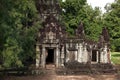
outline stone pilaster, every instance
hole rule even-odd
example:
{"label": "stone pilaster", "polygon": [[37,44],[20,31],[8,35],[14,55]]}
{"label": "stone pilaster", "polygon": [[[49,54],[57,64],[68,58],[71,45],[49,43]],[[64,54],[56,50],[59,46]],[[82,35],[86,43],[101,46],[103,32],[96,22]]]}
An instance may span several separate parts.
{"label": "stone pilaster", "polygon": [[80,43],[78,47],[78,62],[82,62],[82,44]]}
{"label": "stone pilaster", "polygon": [[56,51],[56,66],[58,69],[59,66],[59,62],[60,56],[59,52],[60,54],[59,49],[57,46]]}
{"label": "stone pilaster", "polygon": [[69,60],[69,54],[68,47],[69,47],[67,43],[66,45],[66,62],[70,61]]}
{"label": "stone pilaster", "polygon": [[88,62],[91,63],[92,61],[92,45],[90,45],[89,48],[90,48],[88,56]]}
{"label": "stone pilaster", "polygon": [[101,49],[100,54],[100,63],[103,63],[104,59],[103,51]]}
{"label": "stone pilaster", "polygon": [[64,47],[62,47],[61,58],[61,66],[64,66],[64,56],[65,58],[64,51]]}
{"label": "stone pilaster", "polygon": [[83,62],[86,62],[84,63],[88,62],[88,53],[86,48],[86,44],[84,47],[84,51],[83,55],[84,59],[83,57]]}
{"label": "stone pilaster", "polygon": [[111,63],[111,57],[110,48],[108,51],[108,63]]}
{"label": "stone pilaster", "polygon": [[45,68],[46,56],[45,51],[46,53],[45,48],[46,47],[42,47],[42,51],[41,60],[41,65],[44,69]]}
{"label": "stone pilaster", "polygon": [[36,68],[39,68],[40,60],[40,50],[39,45],[36,45]]}
{"label": "stone pilaster", "polygon": [[108,63],[108,55],[107,50],[107,46],[105,46],[104,51],[104,63]]}
{"label": "stone pilaster", "polygon": [[[78,61],[78,51],[75,51],[75,60]],[[75,48],[78,49],[78,44],[76,44]]]}
{"label": "stone pilaster", "polygon": [[96,53],[97,57],[96,55],[97,59],[96,57],[97,60],[97,64],[99,61],[99,52],[97,51]]}

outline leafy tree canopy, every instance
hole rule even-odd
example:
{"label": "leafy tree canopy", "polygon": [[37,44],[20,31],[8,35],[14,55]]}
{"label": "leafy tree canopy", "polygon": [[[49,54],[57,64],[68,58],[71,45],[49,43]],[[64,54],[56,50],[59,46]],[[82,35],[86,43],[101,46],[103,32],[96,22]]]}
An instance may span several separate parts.
{"label": "leafy tree canopy", "polygon": [[114,3],[106,5],[106,8],[107,12],[108,13],[104,14],[104,25],[106,25],[106,26],[109,30],[110,35],[111,39],[111,47],[113,50],[120,51],[120,43],[119,45],[120,41],[120,0],[116,0]]}
{"label": "leafy tree canopy", "polygon": [[25,62],[31,58],[35,58],[33,56],[35,51],[34,49],[35,41],[35,37],[39,22],[38,23],[37,12],[35,5],[35,1],[33,0],[1,0],[0,3],[0,10],[1,8],[0,15],[0,34],[0,42],[1,44],[0,49],[0,53],[2,57],[3,62],[3,66],[6,67],[20,67],[24,65],[24,61]]}
{"label": "leafy tree canopy", "polygon": [[104,26],[102,25],[101,12],[100,10],[97,6],[94,10],[90,5],[87,4],[86,0],[66,0],[65,2],[61,2],[61,6],[63,10],[62,17],[63,15],[65,26],[66,24],[67,30],[70,34],[71,35],[73,35],[75,30],[81,22],[84,24],[85,32],[87,36],[85,36],[96,41],[97,39],[98,41],[98,35],[100,34],[101,30],[101,28]]}

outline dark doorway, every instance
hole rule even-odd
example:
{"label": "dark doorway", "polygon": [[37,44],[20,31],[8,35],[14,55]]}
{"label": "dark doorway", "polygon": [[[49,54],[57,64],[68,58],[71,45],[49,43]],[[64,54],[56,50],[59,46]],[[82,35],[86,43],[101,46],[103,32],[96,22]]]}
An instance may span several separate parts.
{"label": "dark doorway", "polygon": [[54,49],[47,49],[48,54],[46,60],[46,64],[54,64]]}
{"label": "dark doorway", "polygon": [[92,53],[92,60],[93,62],[97,62],[97,51],[93,50]]}

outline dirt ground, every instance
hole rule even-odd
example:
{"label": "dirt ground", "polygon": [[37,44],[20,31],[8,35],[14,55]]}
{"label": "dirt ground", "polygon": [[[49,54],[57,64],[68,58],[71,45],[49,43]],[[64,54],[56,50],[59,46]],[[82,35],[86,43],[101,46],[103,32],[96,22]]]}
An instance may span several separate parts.
{"label": "dirt ground", "polygon": [[37,76],[25,76],[19,77],[11,76],[1,79],[0,80],[120,80],[120,77],[116,74],[112,74],[110,75],[84,75],[72,76],[74,75],[70,76],[63,76],[55,75],[51,75]]}
{"label": "dirt ground", "polygon": [[27,76],[8,76],[0,77],[0,80],[120,80],[120,66],[117,66],[117,68],[118,70],[119,68],[118,73],[111,74],[113,73],[109,74],[102,74],[100,75],[96,74],[82,75],[76,75],[78,76],[74,75],[57,75],[54,69],[50,70],[48,70],[47,74],[41,75]]}
{"label": "dirt ground", "polygon": [[103,74],[100,75],[96,74],[82,75],[57,75],[55,71],[56,70],[48,70],[46,74],[42,75],[27,76],[8,76],[1,78],[0,79],[1,80],[120,80],[120,75],[119,73],[115,74],[117,73],[112,74],[108,74],[104,75],[106,74],[102,75]]}

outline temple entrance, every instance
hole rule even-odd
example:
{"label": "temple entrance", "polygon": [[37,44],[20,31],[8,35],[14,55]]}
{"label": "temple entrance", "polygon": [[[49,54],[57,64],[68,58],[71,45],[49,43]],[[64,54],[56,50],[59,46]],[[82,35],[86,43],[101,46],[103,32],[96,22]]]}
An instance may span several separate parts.
{"label": "temple entrance", "polygon": [[55,53],[54,55],[54,49],[47,49],[46,64],[46,69],[54,69],[55,67],[55,62],[54,60],[55,56],[54,58]]}
{"label": "temple entrance", "polygon": [[97,62],[97,52],[98,51],[94,50],[92,52],[92,62]]}
{"label": "temple entrance", "polygon": [[46,64],[54,64],[54,49],[47,49],[47,53],[48,53],[46,57]]}

